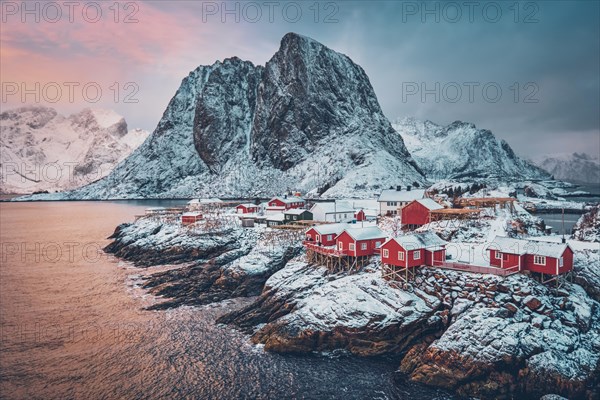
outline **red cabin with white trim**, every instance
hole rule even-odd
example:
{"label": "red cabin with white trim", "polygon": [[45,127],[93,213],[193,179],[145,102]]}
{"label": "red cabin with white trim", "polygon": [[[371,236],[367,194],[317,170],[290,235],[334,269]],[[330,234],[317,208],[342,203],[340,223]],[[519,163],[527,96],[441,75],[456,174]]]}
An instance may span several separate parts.
{"label": "red cabin with white trim", "polygon": [[380,246],[382,245],[386,238],[386,234],[377,227],[367,227],[363,228],[352,228],[346,229],[336,238],[337,250],[349,256],[356,257],[368,256],[378,254]]}
{"label": "red cabin with white trim", "polygon": [[237,206],[236,207],[236,212],[239,214],[257,213],[259,211],[259,207],[257,205],[249,203],[244,203],[246,204],[241,204]]}
{"label": "red cabin with white trim", "polygon": [[401,209],[401,221],[403,226],[406,226],[410,229],[414,229],[430,222],[430,211],[444,208],[440,204],[429,198],[424,198],[412,201]]}
{"label": "red cabin with white trim", "polygon": [[519,239],[496,236],[492,243],[487,248],[489,252],[490,260],[490,265],[505,269],[515,269],[519,271],[524,270],[552,275],[559,275],[573,270],[573,251],[569,245],[565,243],[558,243]]}
{"label": "red cabin with white trim", "polygon": [[307,230],[305,234],[307,242],[311,242],[315,244],[319,244],[323,246],[335,246],[337,236],[344,231],[344,229],[348,228],[348,224],[342,223],[337,224],[327,224],[314,226]]}
{"label": "red cabin with white trim", "polygon": [[416,234],[401,236],[387,240],[381,247],[381,258],[382,264],[406,268],[411,268],[423,265],[433,266],[437,263],[445,262],[445,247],[447,243],[432,232],[424,232]]}
{"label": "red cabin with white trim", "polygon": [[269,212],[278,212],[276,213],[282,212],[286,210],[300,208],[304,208],[306,203],[303,198],[297,197],[286,197],[282,198],[280,197],[276,197],[268,201],[266,211]]}

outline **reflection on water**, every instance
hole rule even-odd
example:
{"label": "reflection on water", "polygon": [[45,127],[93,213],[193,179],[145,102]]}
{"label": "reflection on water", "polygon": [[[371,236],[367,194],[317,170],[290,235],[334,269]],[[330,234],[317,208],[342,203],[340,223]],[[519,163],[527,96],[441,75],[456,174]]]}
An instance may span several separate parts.
{"label": "reflection on water", "polygon": [[[105,239],[120,222],[130,221],[147,206],[156,202],[128,202],[0,203],[0,234],[2,245],[0,276],[0,322],[2,333],[0,344],[0,397],[10,399],[35,398],[68,398],[89,399],[112,398],[339,398],[392,398],[413,399],[448,398],[434,391],[411,385],[396,387],[393,382],[398,360],[366,359],[344,356],[286,356],[267,353],[249,342],[247,337],[227,326],[216,326],[213,322],[219,314],[247,303],[248,299],[230,300],[217,306],[185,307],[170,311],[148,312],[140,309],[154,300],[136,287],[143,272],[97,251],[109,242]],[[183,204],[178,203],[160,202],[166,206]]]}

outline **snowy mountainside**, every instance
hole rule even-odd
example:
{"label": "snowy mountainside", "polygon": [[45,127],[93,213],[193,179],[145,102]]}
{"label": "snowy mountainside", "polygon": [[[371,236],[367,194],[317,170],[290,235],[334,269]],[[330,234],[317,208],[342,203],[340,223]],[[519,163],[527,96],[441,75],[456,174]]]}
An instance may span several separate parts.
{"label": "snowy mountainside", "polygon": [[551,175],[517,156],[507,142],[496,138],[491,131],[477,128],[471,123],[456,121],[446,126],[441,126],[429,121],[421,121],[408,117],[394,121],[393,126],[403,139],[409,151],[419,166],[430,179],[460,179],[489,178],[501,180],[548,179]]}
{"label": "snowy mountainside", "polygon": [[31,193],[37,191],[58,191],[74,189],[104,177],[147,138],[148,132],[139,129],[129,130],[124,118],[112,110],[86,109],[67,117],[60,115],[55,109],[41,106],[27,106],[0,113],[0,154],[3,165],[1,173],[0,192],[9,193]]}
{"label": "snowy mountainside", "polygon": [[381,110],[366,73],[348,58],[307,37],[291,33],[283,37],[280,48],[264,67],[233,57],[212,65],[199,67],[184,79],[150,138],[105,179],[62,196],[73,199],[197,197],[202,196],[270,196],[292,188],[311,195],[322,193],[324,197],[371,197],[382,188],[425,182],[425,178]]}
{"label": "snowy mountainside", "polygon": [[586,183],[591,183],[600,184],[600,161],[598,155],[594,156],[583,153],[574,153],[570,154],[553,154],[540,156],[533,159],[532,162],[539,167],[547,171],[554,176],[555,179]]}

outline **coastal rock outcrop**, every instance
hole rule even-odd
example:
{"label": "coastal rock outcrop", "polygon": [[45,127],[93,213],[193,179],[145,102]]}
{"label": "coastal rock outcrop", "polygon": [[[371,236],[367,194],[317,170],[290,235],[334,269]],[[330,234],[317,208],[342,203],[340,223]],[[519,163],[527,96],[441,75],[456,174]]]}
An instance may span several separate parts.
{"label": "coastal rock outcrop", "polygon": [[163,309],[186,305],[198,305],[216,302],[229,298],[259,295],[266,280],[301,251],[301,247],[296,243],[284,241],[274,245],[270,241],[264,240],[263,231],[231,226],[225,226],[213,231],[183,227],[175,220],[166,221],[162,218],[145,217],[132,224],[121,224],[111,237],[114,241],[106,247],[105,251],[132,262],[136,266],[144,268],[167,264],[183,264],[181,267],[153,273],[146,277],[143,286],[155,295],[163,297],[165,300],[150,307],[152,309]]}

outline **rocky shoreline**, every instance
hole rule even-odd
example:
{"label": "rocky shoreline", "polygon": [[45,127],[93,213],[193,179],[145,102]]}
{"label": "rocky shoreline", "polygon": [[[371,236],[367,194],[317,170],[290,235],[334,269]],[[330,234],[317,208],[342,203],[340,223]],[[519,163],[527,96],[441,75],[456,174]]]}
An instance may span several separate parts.
{"label": "rocky shoreline", "polygon": [[383,280],[375,263],[354,274],[330,274],[322,267],[307,264],[301,254],[302,248],[292,242],[269,246],[262,230],[233,228],[205,234],[150,219],[119,226],[106,250],[143,268],[153,265],[180,263],[185,265],[179,268],[152,274],[145,280],[144,287],[165,300],[151,308],[161,309],[186,305],[206,304],[240,296],[258,296],[252,303],[241,309],[221,316],[217,322],[234,326],[248,334],[252,342],[264,345],[265,350],[283,353],[306,353],[342,349],[359,356],[395,355],[400,358],[399,373],[406,379],[455,392],[459,395],[483,398],[537,398],[551,392],[573,399],[593,399],[600,395],[600,323],[598,251],[576,252],[574,279],[559,289],[550,288],[525,275],[514,275],[507,278],[420,267],[412,285],[404,287]]}
{"label": "rocky shoreline", "polygon": [[114,239],[104,250],[141,268],[169,264],[184,264],[179,268],[150,274],[141,286],[153,294],[165,300],[150,307],[150,309],[166,309],[186,305],[202,305],[237,297],[247,297],[259,295],[267,279],[301,251],[301,246],[293,243],[285,243],[279,246],[270,247],[252,230],[228,227],[212,232],[196,231],[182,227],[173,222],[166,222],[153,218],[145,218],[132,224],[120,224],[109,238]]}

